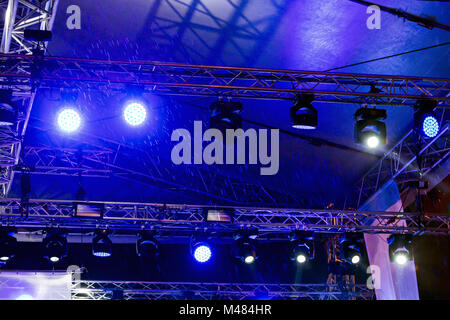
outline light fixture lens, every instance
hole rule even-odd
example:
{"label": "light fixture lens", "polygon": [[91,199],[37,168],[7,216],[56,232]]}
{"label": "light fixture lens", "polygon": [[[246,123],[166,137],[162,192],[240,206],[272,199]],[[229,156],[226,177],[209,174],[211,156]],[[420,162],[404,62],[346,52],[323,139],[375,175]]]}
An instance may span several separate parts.
{"label": "light fixture lens", "polygon": [[60,259],[60,258],[56,256],[52,256],[51,258],[50,256],[50,261],[54,263],[58,262]]}
{"label": "light fixture lens", "polygon": [[194,249],[194,257],[197,262],[203,263],[208,261],[211,257],[212,253],[210,247],[206,245],[200,245]]}
{"label": "light fixture lens", "polygon": [[408,259],[407,255],[404,253],[399,253],[395,255],[395,262],[399,265],[405,265],[407,263]]}
{"label": "light fixture lens", "polygon": [[95,251],[97,252],[93,252],[93,255],[97,257],[110,257],[111,255],[111,253],[109,252]]}
{"label": "light fixture lens", "polygon": [[0,261],[8,261],[10,259],[9,256],[1,256],[0,259]]}
{"label": "light fixture lens", "polygon": [[354,264],[358,264],[360,261],[360,257],[358,255],[354,255],[351,260],[352,263]]}
{"label": "light fixture lens", "polygon": [[57,120],[59,128],[63,131],[69,133],[74,132],[79,129],[79,128],[81,124],[81,117],[77,111],[73,109],[67,108],[69,109],[63,109],[59,114]]}
{"label": "light fixture lens", "polygon": [[134,103],[129,103],[126,107],[124,111],[124,117],[127,123],[131,125],[132,126],[136,126],[140,125],[145,121],[146,117],[146,110],[144,106],[140,103],[136,102],[132,102]]}
{"label": "light fixture lens", "polygon": [[373,135],[368,137],[366,143],[369,148],[375,148],[379,146],[380,140],[378,136]]}
{"label": "light fixture lens", "polygon": [[439,130],[439,124],[437,120],[434,116],[429,115],[425,117],[423,121],[422,128],[424,133],[427,137],[432,138],[436,136],[438,134]]}
{"label": "light fixture lens", "polygon": [[306,256],[304,254],[301,254],[297,255],[296,261],[301,264],[302,264],[306,262]]}
{"label": "light fixture lens", "polygon": [[244,260],[245,263],[248,264],[252,264],[254,262],[255,258],[253,256],[249,255],[250,256],[246,256]]}

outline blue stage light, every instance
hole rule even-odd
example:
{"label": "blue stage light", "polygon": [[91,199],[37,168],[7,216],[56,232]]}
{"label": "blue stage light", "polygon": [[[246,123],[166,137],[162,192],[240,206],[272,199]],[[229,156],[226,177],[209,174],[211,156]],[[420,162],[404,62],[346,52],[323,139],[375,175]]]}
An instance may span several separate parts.
{"label": "blue stage light", "polygon": [[437,119],[433,116],[431,115],[427,115],[423,120],[422,124],[422,128],[423,132],[427,137],[432,138],[436,136],[438,134],[439,130],[439,123]]}
{"label": "blue stage light", "polygon": [[212,253],[211,249],[208,245],[204,244],[200,244],[194,247],[194,257],[197,262],[204,263],[210,260]]}
{"label": "blue stage light", "polygon": [[70,133],[70,132],[74,132],[79,129],[79,128],[81,124],[81,116],[75,109],[67,108],[59,112],[57,120],[59,128],[63,131]]}
{"label": "blue stage light", "polygon": [[124,117],[127,123],[133,126],[137,126],[142,124],[145,121],[146,117],[146,110],[145,106],[141,103],[137,102],[131,102],[133,103],[128,103],[124,110]]}
{"label": "blue stage light", "polygon": [[92,254],[97,257],[106,258],[111,256],[112,254],[112,242],[108,235],[109,232],[106,230],[97,230],[92,241]]}
{"label": "blue stage light", "polygon": [[98,252],[93,252],[93,255],[97,257],[109,257],[111,256],[111,252],[107,252],[97,251]]}

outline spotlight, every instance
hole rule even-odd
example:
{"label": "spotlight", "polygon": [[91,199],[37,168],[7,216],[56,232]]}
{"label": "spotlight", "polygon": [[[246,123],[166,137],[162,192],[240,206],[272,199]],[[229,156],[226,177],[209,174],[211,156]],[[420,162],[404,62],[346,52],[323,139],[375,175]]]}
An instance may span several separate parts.
{"label": "spotlight", "polygon": [[94,256],[103,258],[110,257],[112,254],[112,242],[108,236],[109,232],[106,230],[97,230],[94,237],[92,241],[92,252]]}
{"label": "spotlight", "polygon": [[414,117],[415,125],[424,138],[432,138],[436,137],[440,129],[439,122],[436,114],[434,111],[437,105],[437,102],[432,100],[419,100],[416,105],[416,111]]}
{"label": "spotlight", "polygon": [[12,125],[16,122],[17,118],[16,108],[13,102],[12,101],[12,90],[0,90],[0,126],[8,126]]}
{"label": "spotlight", "polygon": [[254,263],[257,258],[256,252],[255,248],[256,234],[252,234],[251,232],[244,232],[239,234],[235,237],[236,241],[236,257],[246,264],[250,264]]}
{"label": "spotlight", "polygon": [[193,256],[196,261],[200,263],[204,263],[209,261],[212,255],[212,252],[210,246],[206,243],[204,243],[200,242],[193,245],[192,248]]}
{"label": "spotlight", "polygon": [[128,102],[124,110],[123,115],[126,122],[132,126],[138,126],[142,124],[145,120],[146,118],[146,109],[143,103],[139,102]]}
{"label": "spotlight", "polygon": [[299,94],[295,96],[294,104],[290,110],[291,121],[292,123],[292,127],[298,129],[316,129],[318,124],[318,112],[311,104],[314,100],[314,94]]}
{"label": "spotlight", "polygon": [[386,110],[382,109],[378,109],[360,108],[355,112],[354,117],[356,122],[355,127],[355,139],[356,143],[365,145],[370,148],[375,148],[381,145],[386,145],[386,127],[385,123],[380,120],[386,120],[387,116]]}
{"label": "spotlight", "polygon": [[302,264],[307,262],[310,258],[310,247],[305,243],[300,243],[296,245],[293,250],[293,258],[297,263]]}
{"label": "spotlight", "polygon": [[354,265],[358,264],[361,260],[360,245],[359,243],[362,239],[362,237],[358,235],[351,234],[347,234],[340,238],[341,251],[342,259],[347,262]]}
{"label": "spotlight", "polygon": [[61,130],[65,132],[70,133],[74,132],[78,130],[81,124],[81,117],[80,115],[75,109],[71,108],[65,108],[59,112],[57,119],[58,125]]}
{"label": "spotlight", "polygon": [[312,232],[300,231],[294,231],[290,236],[292,247],[292,251],[291,260],[295,261],[300,264],[305,264],[311,259],[313,259],[313,242],[314,238]]}
{"label": "spotlight", "polygon": [[211,104],[210,109],[210,118],[209,127],[219,129],[222,133],[226,133],[226,129],[231,129],[235,130],[241,128],[242,128],[242,118],[241,114],[242,110],[242,102],[224,101],[216,101]]}
{"label": "spotlight", "polygon": [[13,235],[13,233],[1,232],[0,235],[0,263],[5,263],[9,261],[15,256],[17,247],[17,240]]}
{"label": "spotlight", "polygon": [[412,240],[412,236],[410,235],[393,234],[387,239],[389,246],[390,260],[401,266],[406,264],[408,261],[412,260],[412,245],[411,247]]}
{"label": "spotlight", "polygon": [[152,258],[156,258],[159,254],[159,245],[155,238],[153,233],[145,232],[146,231],[141,231],[138,235],[138,239],[136,243],[136,249],[137,255],[141,257]]}
{"label": "spotlight", "polygon": [[59,232],[48,232],[46,236],[43,241],[44,253],[44,257],[54,263],[59,262],[63,258],[67,256],[67,240],[66,235]]}

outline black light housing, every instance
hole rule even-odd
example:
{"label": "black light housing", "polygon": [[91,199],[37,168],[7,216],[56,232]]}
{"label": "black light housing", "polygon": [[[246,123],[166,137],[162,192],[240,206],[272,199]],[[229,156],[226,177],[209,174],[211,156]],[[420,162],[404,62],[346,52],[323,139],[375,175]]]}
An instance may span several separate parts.
{"label": "black light housing", "polygon": [[94,256],[103,258],[110,257],[112,254],[112,242],[108,236],[110,231],[106,230],[96,230],[92,242],[92,252]]}
{"label": "black light housing", "polygon": [[8,126],[13,125],[16,123],[17,119],[17,109],[15,105],[12,100],[12,90],[0,90],[0,126]]}
{"label": "black light housing", "polygon": [[40,42],[51,41],[52,39],[52,32],[48,30],[30,29],[25,29],[23,34],[24,38],[24,39],[34,41]]}
{"label": "black light housing", "polygon": [[291,107],[290,112],[292,127],[298,129],[316,129],[318,124],[318,111],[311,105],[314,100],[314,94],[296,94],[294,101],[294,105]]}
{"label": "black light housing", "polygon": [[381,121],[387,119],[387,113],[385,109],[360,108],[356,111],[354,115],[355,125],[355,141],[356,143],[365,145],[371,148],[374,148],[386,144],[386,124]]}
{"label": "black light housing", "polygon": [[387,239],[389,246],[389,253],[391,262],[393,262],[401,266],[412,260],[412,235],[406,234],[393,234]]}
{"label": "black light housing", "polygon": [[136,243],[136,251],[138,256],[146,258],[156,258],[159,254],[159,245],[156,239],[155,238],[155,234],[154,232],[144,231],[140,231],[138,234],[138,239]]}
{"label": "black light housing", "polygon": [[361,262],[361,247],[360,242],[363,238],[357,234],[344,234],[340,239],[340,250],[342,259],[350,264],[354,264],[355,265]]}
{"label": "black light housing", "polygon": [[60,231],[48,231],[43,241],[44,257],[53,263],[57,263],[65,257],[67,256],[68,251],[66,234]]}
{"label": "black light housing", "polygon": [[246,264],[250,264],[254,263],[257,258],[256,249],[255,250],[256,239],[257,235],[256,230],[245,230],[237,234],[235,237],[236,243],[236,257]]}
{"label": "black light housing", "polygon": [[290,239],[292,248],[291,260],[295,261],[295,262],[300,264],[304,264],[308,262],[314,258],[314,242],[313,244],[314,237],[312,232],[302,231],[295,231],[290,235]]}
{"label": "black light housing", "polygon": [[228,129],[238,130],[236,129],[242,128],[242,102],[226,101],[214,101],[210,106],[210,114],[209,127],[214,128],[220,130],[224,135],[226,131]]}
{"label": "black light housing", "polygon": [[17,246],[17,239],[13,236],[13,232],[10,232],[3,230],[1,231],[0,232],[0,264],[2,264],[6,263],[12,259],[16,254]]}

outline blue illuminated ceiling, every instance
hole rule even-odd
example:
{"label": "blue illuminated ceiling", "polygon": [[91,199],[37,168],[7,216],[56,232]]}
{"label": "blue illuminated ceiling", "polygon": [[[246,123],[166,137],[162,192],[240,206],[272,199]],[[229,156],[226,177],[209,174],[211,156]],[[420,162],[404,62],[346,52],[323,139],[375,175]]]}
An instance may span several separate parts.
{"label": "blue illuminated ceiling", "polygon": [[[369,30],[366,26],[366,7],[349,1],[228,0],[154,1],[141,0],[75,1],[61,0],[53,29],[54,38],[48,49],[49,55],[105,59],[173,61],[186,63],[321,71],[338,68],[341,72],[449,77],[449,45],[340,69],[347,65],[435,45],[450,41],[450,33],[436,29],[431,30],[382,12],[380,30]],[[233,177],[240,177],[251,183],[294,195],[293,205],[305,207],[322,207],[331,203],[340,204],[350,187],[384,151],[379,150],[372,154],[353,143],[353,114],[359,105],[314,103],[319,112],[318,130],[305,132],[293,130],[290,126],[289,112],[290,102],[283,101],[243,100],[245,126],[258,128],[262,125],[281,129],[280,146],[280,170],[277,175],[261,177],[254,167],[237,166],[203,167],[202,170],[218,172]],[[194,120],[207,121],[210,98],[190,97],[174,98],[147,96],[151,105],[148,116],[149,122],[143,129],[132,131],[120,118],[122,94],[107,92],[79,92],[78,103],[82,109],[85,123],[80,134],[70,138],[62,136],[54,130],[54,118],[60,104],[58,91],[41,90],[34,104],[26,140],[28,146],[46,146],[70,148],[93,148],[112,141],[126,148],[127,166],[138,171],[145,169],[145,162],[139,163],[144,153],[162,166],[170,161],[171,142],[169,137],[174,129],[185,128],[192,130]],[[81,178],[89,200],[161,202],[217,202],[211,198],[197,198],[176,188],[164,188],[145,183],[111,177],[107,178]],[[32,175],[32,198],[50,198],[73,199],[78,186],[77,178],[46,175]],[[412,14],[434,16],[439,22],[450,24],[450,3],[425,1],[379,1],[377,3],[406,10]],[[388,148],[411,128],[413,110],[403,107],[387,107]],[[68,30],[66,26],[66,7],[76,4],[81,8],[81,30]],[[335,146],[311,144],[295,134],[305,135],[333,142]],[[20,182],[16,179],[10,196],[20,196]],[[96,141],[97,145],[87,143],[86,136]],[[166,171],[167,178],[174,178],[176,174]]]}

